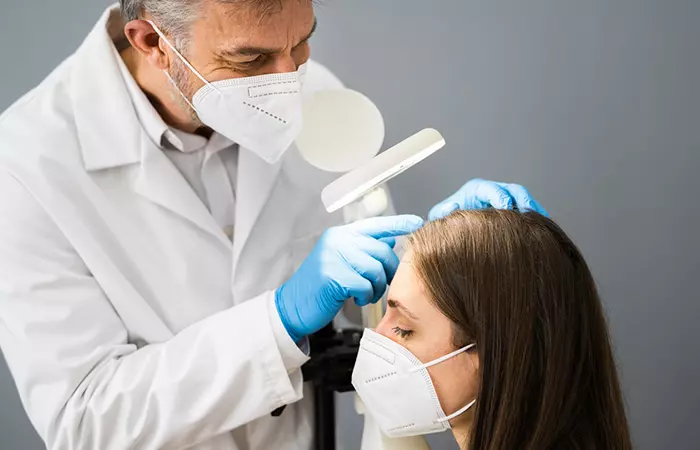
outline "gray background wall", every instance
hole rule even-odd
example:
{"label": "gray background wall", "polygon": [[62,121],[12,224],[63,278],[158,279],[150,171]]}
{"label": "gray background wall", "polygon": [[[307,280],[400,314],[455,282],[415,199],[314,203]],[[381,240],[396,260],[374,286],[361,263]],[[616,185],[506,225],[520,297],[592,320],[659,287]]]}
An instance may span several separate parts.
{"label": "gray background wall", "polygon": [[[444,133],[448,148],[391,183],[399,211],[426,214],[429,207],[473,176],[515,181],[526,184],[582,248],[598,280],[611,323],[637,449],[693,449],[700,443],[700,354],[696,329],[700,319],[700,296],[693,281],[700,275],[696,173],[700,168],[700,2],[696,0],[439,0],[324,0],[318,10],[320,26],[314,45],[315,57],[329,66],[350,85],[372,97],[386,116],[389,145],[428,125]],[[0,110],[39,81],[80,42],[108,1],[3,0],[0,6]],[[19,404],[10,375],[0,367],[0,448],[9,450],[41,448]],[[349,398],[344,396],[339,407],[340,440],[352,450],[359,437],[359,420],[351,413]],[[434,448],[450,448],[448,436],[436,437]]]}

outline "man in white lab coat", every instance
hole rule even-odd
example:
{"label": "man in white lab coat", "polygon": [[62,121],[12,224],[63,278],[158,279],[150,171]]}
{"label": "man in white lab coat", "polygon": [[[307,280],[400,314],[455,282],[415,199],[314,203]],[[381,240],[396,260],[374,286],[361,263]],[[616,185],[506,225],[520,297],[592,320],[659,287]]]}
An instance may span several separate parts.
{"label": "man in white lab coat", "polygon": [[[330,177],[305,163],[292,144],[300,125],[300,103],[304,95],[342,85],[326,68],[309,60],[308,40],[316,24],[310,0],[122,0],[122,15],[116,6],[107,10],[80,48],[37,87],[0,116],[0,343],[31,421],[50,449],[129,449],[188,448],[229,450],[310,449],[313,426],[299,368],[308,360],[308,336],[330,322],[348,297],[362,305],[380,298],[398,262],[391,248],[392,238],[420,227],[420,218],[406,216],[342,225],[342,216],[325,213],[319,195]],[[458,208],[495,206],[539,209],[523,187],[474,180],[431,212],[436,218]],[[289,405],[279,418],[269,414],[284,405]]]}

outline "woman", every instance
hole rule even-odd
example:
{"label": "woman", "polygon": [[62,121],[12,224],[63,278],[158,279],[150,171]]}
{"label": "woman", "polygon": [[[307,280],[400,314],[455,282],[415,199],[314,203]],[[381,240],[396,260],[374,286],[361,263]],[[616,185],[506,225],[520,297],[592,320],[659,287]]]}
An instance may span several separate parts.
{"label": "woman", "polygon": [[631,442],[603,310],[590,271],[576,246],[554,222],[538,214],[491,210],[461,211],[425,226],[410,238],[408,250],[390,287],[387,312],[377,329],[365,331],[352,380],[367,409],[387,435],[396,437],[431,433],[451,428],[462,449],[494,450],[531,449],[631,449]]}

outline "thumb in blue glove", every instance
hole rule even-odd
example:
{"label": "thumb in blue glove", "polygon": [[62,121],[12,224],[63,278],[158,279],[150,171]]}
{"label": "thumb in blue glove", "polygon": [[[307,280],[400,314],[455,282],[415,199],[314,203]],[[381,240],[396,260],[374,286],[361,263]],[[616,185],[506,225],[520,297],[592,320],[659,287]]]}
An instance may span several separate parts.
{"label": "thumb in blue glove", "polygon": [[417,216],[405,215],[372,218],[344,226],[331,228],[324,233],[315,247],[296,273],[276,293],[276,305],[283,324],[292,339],[298,341],[328,325],[338,313],[347,299],[352,298],[361,306],[377,302],[382,296],[395,274],[400,261],[392,249],[396,237],[413,233],[423,225],[423,219]]}

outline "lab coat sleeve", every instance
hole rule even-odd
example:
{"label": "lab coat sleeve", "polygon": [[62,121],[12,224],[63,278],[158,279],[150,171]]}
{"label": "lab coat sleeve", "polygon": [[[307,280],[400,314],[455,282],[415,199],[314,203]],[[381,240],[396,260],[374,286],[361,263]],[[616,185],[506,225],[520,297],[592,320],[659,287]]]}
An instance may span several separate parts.
{"label": "lab coat sleeve", "polygon": [[40,205],[15,178],[0,169],[0,344],[30,418],[49,449],[168,449],[185,448],[246,424],[302,397],[302,382],[299,368],[308,358],[281,331],[274,309],[274,293],[268,292],[241,305],[212,316],[186,329],[167,342],[138,348],[130,342],[124,325],[96,281],[70,244]]}
{"label": "lab coat sleeve", "polygon": [[293,341],[283,324],[275,303],[274,296],[271,296],[271,300],[268,304],[269,318],[274,336],[282,357],[285,368],[291,373],[300,367],[309,360],[310,346],[308,337],[304,337],[298,344]]}

